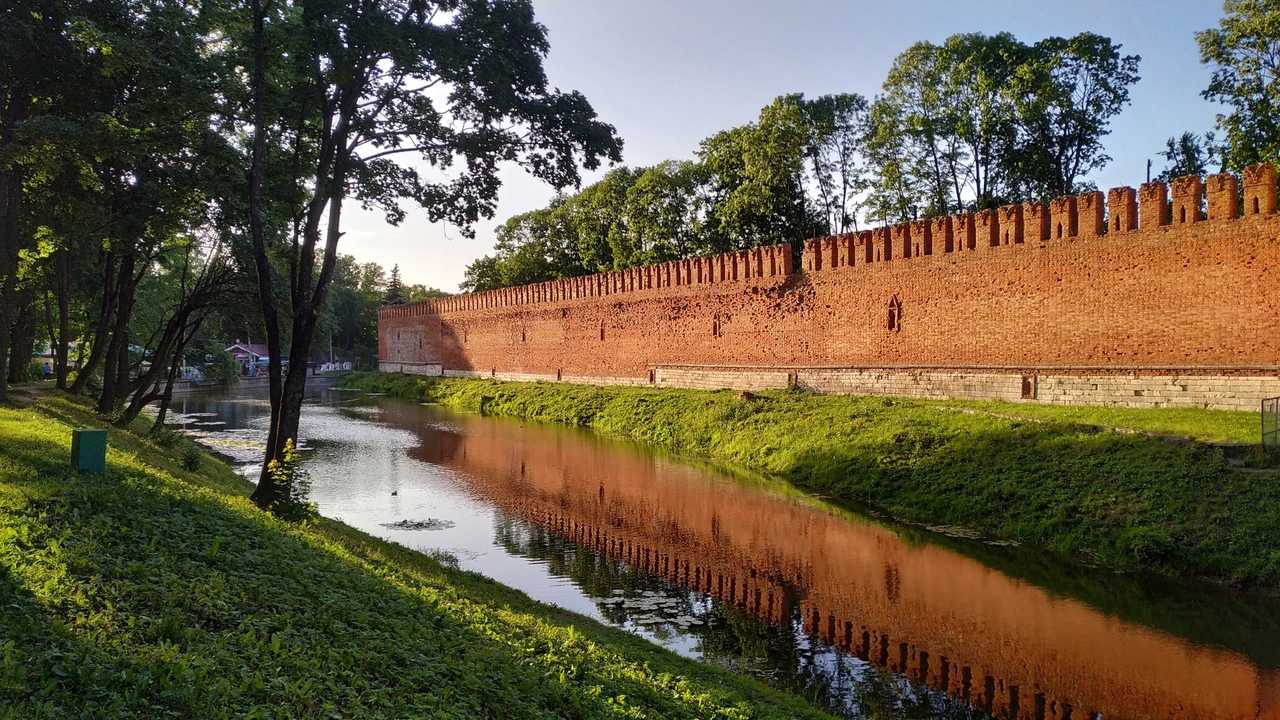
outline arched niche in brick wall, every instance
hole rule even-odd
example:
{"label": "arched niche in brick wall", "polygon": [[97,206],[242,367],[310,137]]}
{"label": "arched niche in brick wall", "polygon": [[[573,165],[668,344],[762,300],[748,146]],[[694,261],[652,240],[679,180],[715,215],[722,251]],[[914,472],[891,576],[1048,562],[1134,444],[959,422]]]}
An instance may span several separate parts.
{"label": "arched niche in brick wall", "polygon": [[890,332],[899,332],[901,328],[902,308],[901,302],[895,294],[890,300],[888,305],[887,328]]}

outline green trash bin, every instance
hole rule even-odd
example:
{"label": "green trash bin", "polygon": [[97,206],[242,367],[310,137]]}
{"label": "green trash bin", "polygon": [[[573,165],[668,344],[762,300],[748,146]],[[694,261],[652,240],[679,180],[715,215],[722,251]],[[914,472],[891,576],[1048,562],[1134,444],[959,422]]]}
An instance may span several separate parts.
{"label": "green trash bin", "polygon": [[105,460],[107,445],[107,430],[99,429],[75,429],[73,433],[71,453],[71,466],[73,471],[101,473],[105,472]]}

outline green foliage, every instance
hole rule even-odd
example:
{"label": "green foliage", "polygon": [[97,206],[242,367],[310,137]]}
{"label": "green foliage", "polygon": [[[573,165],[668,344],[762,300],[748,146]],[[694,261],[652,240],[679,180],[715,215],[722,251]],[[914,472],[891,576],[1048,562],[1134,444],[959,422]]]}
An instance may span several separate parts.
{"label": "green foliage", "polygon": [[1139,55],[1121,56],[1119,46],[1108,38],[1087,31],[1069,38],[1049,37],[1028,48],[1028,58],[1016,69],[1012,83],[1004,92],[1012,94],[1015,120],[1018,129],[1016,150],[1012,162],[1012,185],[1021,187],[1021,194],[1031,199],[1044,199],[1077,193],[1090,188],[1081,180],[1111,160],[1104,152],[1102,140],[1109,132],[1109,123],[1130,101],[1129,87],[1138,82]]}
{"label": "green foliage", "polygon": [[[465,291],[481,291],[534,283],[586,274],[572,227],[568,227],[569,213],[564,207],[566,198],[560,197],[553,201],[550,207],[514,216],[498,227],[494,255],[478,259],[467,267],[460,288]],[[615,170],[606,175],[606,180],[619,171]],[[593,185],[582,193],[587,194],[597,186]]]}
{"label": "green foliage", "polygon": [[301,465],[301,457],[293,439],[287,439],[281,459],[271,461],[268,466],[269,479],[277,486],[276,500],[266,509],[279,518],[296,522],[315,519],[318,515],[318,508],[316,504],[308,500],[312,482],[309,474]]}
{"label": "green foliage", "polygon": [[528,284],[786,242],[798,252],[801,240],[832,230],[846,231],[857,226],[858,195],[866,188],[860,156],[869,104],[858,95],[831,95],[809,100],[797,94],[780,97],[762,110],[756,122],[716,134],[700,143],[697,161],[669,161],[645,168],[616,168],[577,194],[556,197],[547,207],[510,218],[498,228],[494,253],[469,264],[462,290],[477,291]]}
{"label": "green foliage", "polygon": [[866,99],[856,94],[825,95],[810,101],[800,101],[807,121],[808,133],[805,151],[816,200],[823,213],[826,226],[833,233],[844,233],[857,229],[860,198],[870,185],[864,167],[870,107]]}
{"label": "green foliage", "polygon": [[342,358],[358,357],[369,363],[377,354],[377,310],[386,303],[391,291],[385,271],[376,263],[360,263],[352,255],[339,255],[335,264],[332,286],[328,295],[326,313],[322,316],[316,337],[317,351],[327,358],[328,342],[332,338],[333,346]]}
{"label": "green foliage", "polygon": [[[221,343],[211,342],[204,347],[204,352],[199,359],[202,364],[202,372],[205,379],[223,385],[235,385],[239,383],[239,368],[237,362]],[[211,355],[213,359],[210,361],[206,358]]]}
{"label": "green foliage", "polygon": [[84,388],[87,395],[92,398],[98,398],[102,390],[102,380],[101,369],[87,377]]}
{"label": "green foliage", "polygon": [[576,195],[556,198],[548,207],[508,219],[499,229],[495,253],[469,265],[463,290],[488,290],[787,242],[798,252],[803,239],[859,229],[859,219],[887,224],[1078,193],[1091,187],[1084,178],[1110,161],[1102,145],[1112,119],[1127,105],[1140,58],[1122,55],[1111,39],[1088,32],[1069,38],[1050,37],[1029,46],[1010,35],[955,34],[939,45],[919,41],[898,56],[874,105],[851,93],[807,99],[801,94],[779,95],[753,122],[713,134],[699,143],[696,161],[670,161],[648,168],[619,168]]}
{"label": "green foliage", "polygon": [[451,294],[433,287],[427,287],[421,284],[414,284],[405,287],[405,296],[408,301],[414,303],[421,302],[432,299],[449,296]]}
{"label": "green foliage", "polygon": [[806,153],[814,134],[802,94],[779,97],[762,110],[756,123],[717,133],[700,144],[698,155],[711,177],[712,220],[718,232],[728,240],[731,247],[742,248],[790,242],[797,247],[804,239],[827,233],[824,219],[806,195],[803,181]]}
{"label": "green foliage", "polygon": [[38,359],[30,361],[24,371],[23,377],[26,382],[37,382],[44,379],[44,361]]}
{"label": "green foliage", "polygon": [[71,427],[93,426],[95,416],[85,405],[53,399],[31,409],[0,409],[0,709],[18,718],[82,718],[551,717],[783,718],[820,717],[804,703],[723,671],[682,658],[632,635],[538,602],[476,575],[444,567],[427,556],[371,537],[334,521],[287,523],[257,509],[247,500],[248,484],[221,462],[205,457],[198,475],[140,434],[112,427],[106,475],[72,474],[67,466]]}
{"label": "green foliage", "polygon": [[1211,131],[1202,136],[1189,132],[1184,132],[1181,136],[1168,138],[1166,142],[1166,150],[1157,153],[1167,161],[1167,165],[1154,179],[1161,182],[1168,182],[1177,177],[1191,175],[1203,176],[1209,172],[1211,164],[1220,150],[1215,144],[1215,136]]}
{"label": "green foliage", "polygon": [[1045,199],[1083,191],[1082,178],[1109,162],[1101,144],[1111,120],[1129,102],[1129,87],[1137,81],[1138,56],[1122,56],[1111,39],[1085,32],[1070,38],[1051,37],[1029,46],[1006,32],[992,36],[972,33],[949,36],[941,45],[920,41],[898,56],[884,84],[885,93],[872,108],[867,150],[875,180],[868,200],[870,217],[885,223],[994,207],[1011,202]]}
{"label": "green foliage", "polygon": [[151,430],[149,434],[152,441],[160,448],[164,450],[171,450],[180,444],[182,438],[179,434],[167,426],[161,425],[156,425]]}
{"label": "green foliage", "polygon": [[1221,449],[1197,443],[1171,442],[1158,434],[1227,442],[1257,442],[1257,415],[1252,413],[1198,410],[1144,410],[999,403],[951,402],[823,395],[787,390],[764,392],[756,400],[740,400],[735,393],[411,378],[397,375],[359,374],[343,381],[351,386],[476,411],[587,427],[781,477],[827,495],[879,506],[904,519],[932,524],[969,526],[987,535],[1080,554],[1122,568],[1144,566],[1167,572],[1217,577],[1241,583],[1280,585],[1280,475],[1273,472],[1242,472],[1229,465]]}
{"label": "green foliage", "polygon": [[183,451],[181,458],[181,465],[185,470],[194,472],[200,470],[203,454],[198,447],[190,446]]}
{"label": "green foliage", "polygon": [[393,266],[384,296],[385,303],[389,304],[395,302],[408,300],[405,296],[405,289],[402,284],[398,264]]}
{"label": "green foliage", "polygon": [[1273,0],[1224,0],[1224,15],[1218,26],[1196,34],[1202,61],[1213,67],[1212,80],[1202,94],[1206,99],[1221,103],[1229,108],[1229,112],[1218,116],[1218,127],[1224,134],[1223,160],[1226,167],[1238,171],[1251,164],[1262,162],[1280,163],[1280,62],[1280,6]]}

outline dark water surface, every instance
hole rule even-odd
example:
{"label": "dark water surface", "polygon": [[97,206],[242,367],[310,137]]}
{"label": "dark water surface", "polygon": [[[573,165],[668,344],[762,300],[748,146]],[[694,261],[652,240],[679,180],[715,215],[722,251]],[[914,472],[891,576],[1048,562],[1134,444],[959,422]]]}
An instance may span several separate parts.
{"label": "dark water surface", "polygon": [[[314,389],[302,417],[304,460],[321,513],[382,537],[450,559],[530,595],[632,631],[688,656],[735,669],[852,718],[1204,718],[1280,720],[1280,605],[1274,598],[1161,579],[1119,575],[1021,548],[1005,547],[876,519],[772,483],[738,478],[578,430],[463,414],[361,393]],[[187,430],[255,473],[269,411],[260,391],[184,398],[174,403]],[[395,527],[406,520],[422,529]]]}

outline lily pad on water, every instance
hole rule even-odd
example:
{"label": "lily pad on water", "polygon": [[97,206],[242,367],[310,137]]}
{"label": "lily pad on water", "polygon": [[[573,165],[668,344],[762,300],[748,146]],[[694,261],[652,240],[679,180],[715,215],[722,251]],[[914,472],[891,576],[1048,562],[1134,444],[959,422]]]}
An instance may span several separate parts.
{"label": "lily pad on water", "polygon": [[381,526],[389,529],[412,530],[440,530],[453,528],[455,524],[453,521],[431,518],[424,520],[409,520],[407,519],[389,523],[382,523]]}

